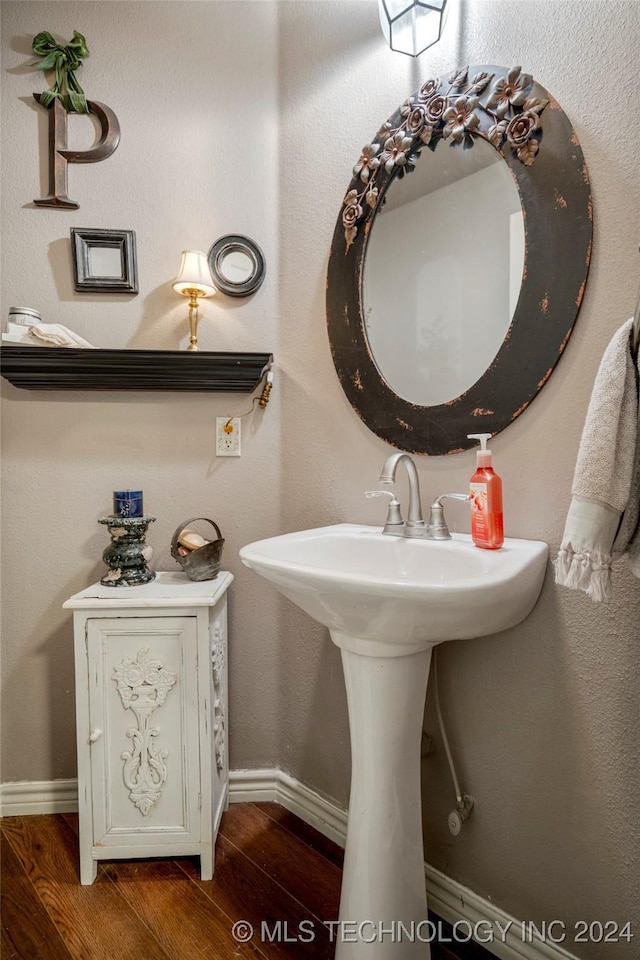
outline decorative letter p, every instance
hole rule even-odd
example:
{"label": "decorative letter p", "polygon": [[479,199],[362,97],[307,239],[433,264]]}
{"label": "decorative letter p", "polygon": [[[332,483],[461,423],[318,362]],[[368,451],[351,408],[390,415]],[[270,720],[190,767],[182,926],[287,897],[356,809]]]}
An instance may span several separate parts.
{"label": "decorative letter p", "polygon": [[[86,151],[76,151],[67,149],[67,112],[57,97],[49,109],[49,192],[46,197],[34,200],[35,204],[41,206],[77,209],[80,205],[67,196],[67,162],[84,163],[97,162],[105,159],[112,155],[120,142],[120,129],[118,120],[114,112],[104,104],[97,101],[87,100],[89,112],[97,118],[101,126],[101,137],[95,146]],[[40,94],[34,94],[35,101],[40,102]]]}

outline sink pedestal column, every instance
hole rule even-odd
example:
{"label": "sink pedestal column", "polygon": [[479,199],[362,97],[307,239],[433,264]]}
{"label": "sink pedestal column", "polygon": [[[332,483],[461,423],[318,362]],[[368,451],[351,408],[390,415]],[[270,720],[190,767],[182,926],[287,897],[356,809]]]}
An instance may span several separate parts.
{"label": "sink pedestal column", "polygon": [[372,656],[351,652],[367,643],[332,631],[332,638],[341,648],[349,711],[352,760],[352,777],[345,858],[340,907],[340,923],[336,929],[336,960],[430,960],[423,848],[420,766],[423,714],[432,648],[408,655]]}

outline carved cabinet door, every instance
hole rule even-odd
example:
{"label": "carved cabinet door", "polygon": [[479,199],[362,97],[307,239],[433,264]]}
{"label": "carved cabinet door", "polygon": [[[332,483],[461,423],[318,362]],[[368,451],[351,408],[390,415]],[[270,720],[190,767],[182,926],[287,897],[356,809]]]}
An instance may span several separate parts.
{"label": "carved cabinet door", "polygon": [[198,711],[197,622],[196,616],[121,617],[87,619],[87,641],[91,759],[91,785],[93,816],[93,841],[95,845],[140,847],[139,856],[152,855],[154,845],[198,843],[200,839],[200,752]]}
{"label": "carved cabinet door", "polygon": [[212,618],[209,629],[211,658],[211,699],[213,716],[212,737],[213,754],[212,759],[212,817],[214,838],[217,833],[222,814],[228,805],[228,787],[229,777],[227,731],[227,693],[228,689],[227,642],[227,614],[226,603],[222,603]]}

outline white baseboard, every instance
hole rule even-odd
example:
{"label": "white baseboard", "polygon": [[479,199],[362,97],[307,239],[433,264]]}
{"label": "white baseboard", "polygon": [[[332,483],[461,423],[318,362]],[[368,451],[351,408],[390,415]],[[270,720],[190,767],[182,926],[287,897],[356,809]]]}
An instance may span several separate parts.
{"label": "white baseboard", "polygon": [[[462,939],[466,937],[469,926],[480,931],[479,940],[486,949],[503,960],[579,960],[558,944],[531,937],[530,925],[514,918],[488,900],[484,899],[466,887],[425,863],[428,905],[437,915],[451,924],[459,924]],[[493,942],[484,942],[489,935],[492,930]],[[554,935],[559,933],[559,926],[551,929]]]}
{"label": "white baseboard", "polygon": [[347,812],[281,770],[273,769],[243,770],[230,772],[230,802],[272,801],[278,803],[326,836],[344,847],[346,839]]}
{"label": "white baseboard", "polygon": [[11,782],[0,784],[0,817],[73,812],[78,811],[77,788],[77,779],[60,779],[51,781],[29,781]]}
{"label": "white baseboard", "polygon": [[[487,937],[489,930],[493,931],[493,941],[482,943],[487,950],[502,960],[579,960],[558,944],[536,938],[530,942],[522,936],[523,924],[480,896],[429,865],[425,864],[427,895],[430,908],[450,924],[458,924],[461,938],[466,937],[468,929],[479,924],[482,937]],[[334,841],[343,846],[346,840],[347,812],[281,770],[271,768],[256,770],[239,770],[230,772],[229,799],[231,803],[268,801],[277,802]],[[0,816],[16,816],[77,811],[77,780],[35,781],[0,784]]]}

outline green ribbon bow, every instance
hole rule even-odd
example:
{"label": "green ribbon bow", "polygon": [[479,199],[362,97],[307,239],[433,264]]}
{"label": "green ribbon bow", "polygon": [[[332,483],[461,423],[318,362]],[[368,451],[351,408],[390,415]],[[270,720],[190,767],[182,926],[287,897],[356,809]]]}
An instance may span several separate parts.
{"label": "green ribbon bow", "polygon": [[82,65],[82,58],[89,56],[89,51],[84,37],[78,32],[74,31],[72,40],[66,45],[58,44],[50,33],[45,31],[40,33],[33,39],[32,50],[44,59],[33,64],[40,70],[55,70],[55,82],[50,89],[40,95],[40,103],[47,108],[58,97],[68,112],[89,113],[86,97],[75,75],[75,71]]}

